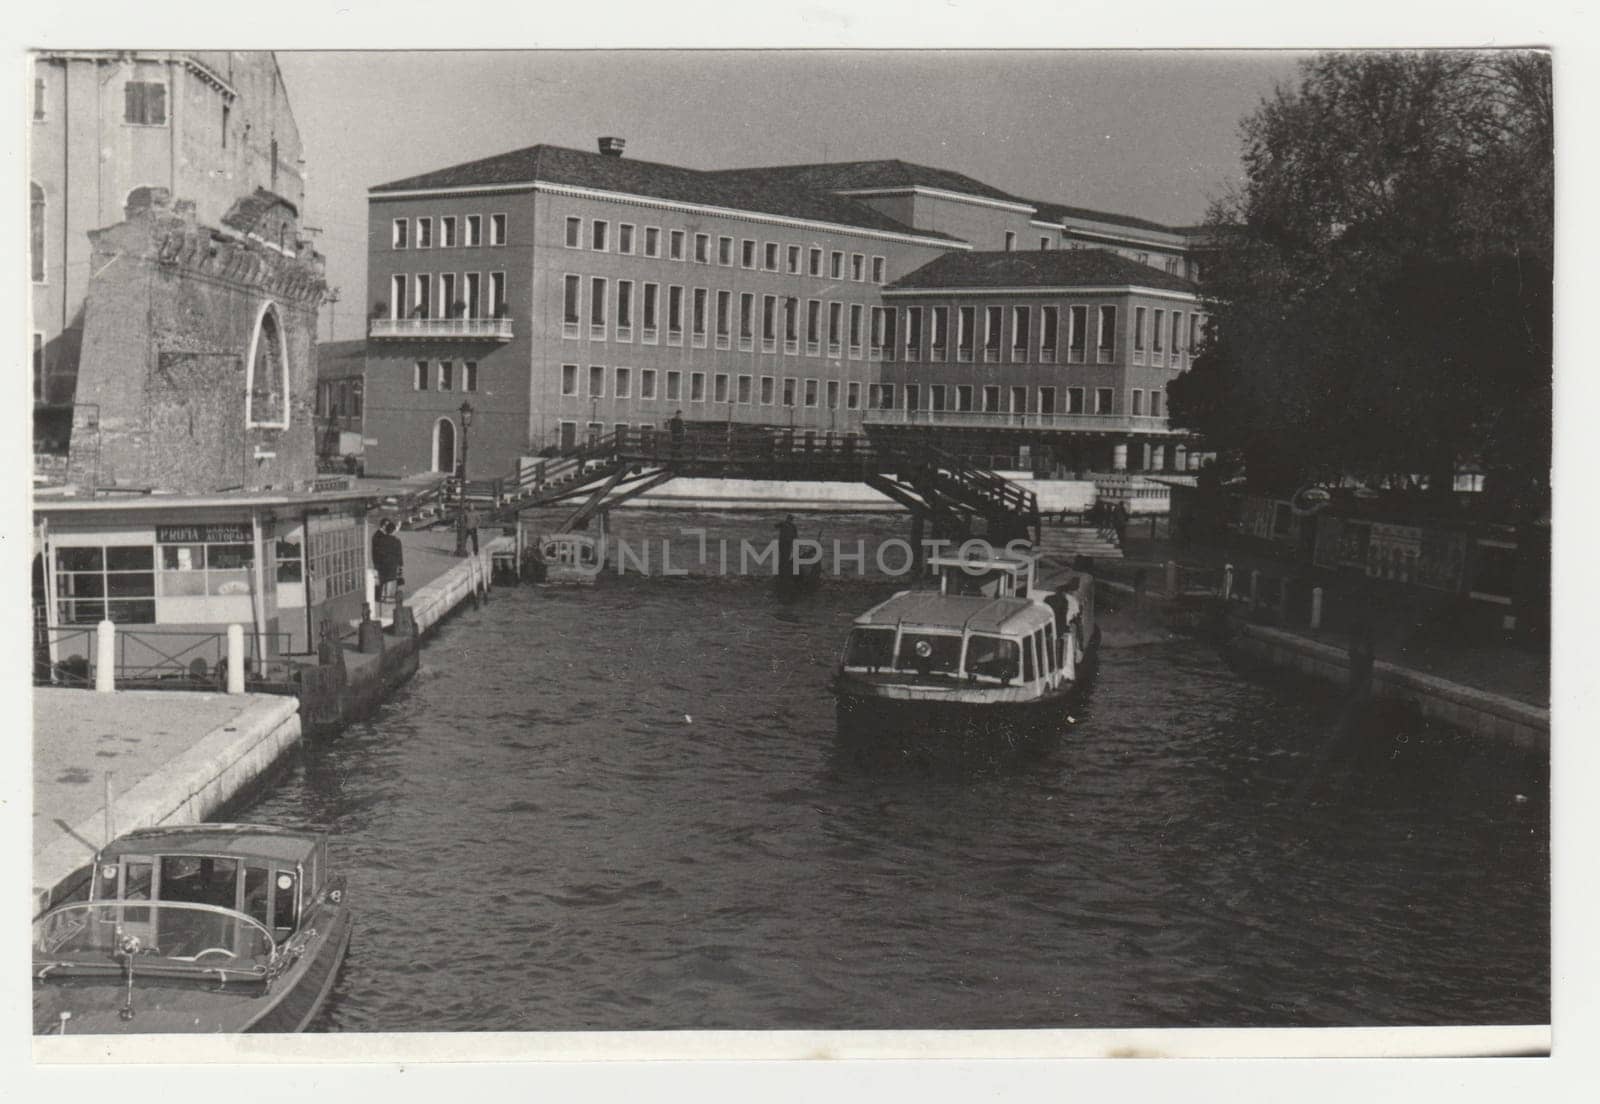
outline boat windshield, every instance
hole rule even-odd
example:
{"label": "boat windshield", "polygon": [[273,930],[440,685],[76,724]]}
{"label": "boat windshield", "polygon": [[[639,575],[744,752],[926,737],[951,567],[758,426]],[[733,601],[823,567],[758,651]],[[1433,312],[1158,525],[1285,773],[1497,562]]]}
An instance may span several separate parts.
{"label": "boat windshield", "polygon": [[1011,595],[1014,589],[1014,577],[1011,572],[997,569],[976,571],[964,566],[949,566],[944,569],[944,582],[943,593],[954,596],[1003,597]]}
{"label": "boat windshield", "polygon": [[844,661],[846,667],[879,669],[891,667],[896,631],[893,627],[862,627],[851,630],[847,642]]}
{"label": "boat windshield", "polygon": [[1020,646],[1016,640],[993,635],[974,633],[968,639],[965,670],[968,674],[992,678],[1005,681],[1017,678],[1020,672]]}
{"label": "boat windshield", "polygon": [[38,920],[34,926],[33,956],[36,976],[45,976],[45,971],[81,968],[122,970],[131,956],[134,970],[159,967],[163,972],[187,968],[208,973],[220,969],[262,974],[276,953],[270,932],[256,920],[230,909],[198,903],[156,902],[133,904],[122,902],[90,901],[63,905]]}
{"label": "boat windshield", "polygon": [[955,674],[959,668],[962,639],[960,633],[940,633],[907,628],[902,631],[895,665],[898,670],[916,672],[920,674],[938,673]]}

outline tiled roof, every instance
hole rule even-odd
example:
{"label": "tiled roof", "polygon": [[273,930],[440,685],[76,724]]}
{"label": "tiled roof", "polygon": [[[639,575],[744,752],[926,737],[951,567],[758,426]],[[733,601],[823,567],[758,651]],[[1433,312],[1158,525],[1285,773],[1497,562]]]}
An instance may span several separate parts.
{"label": "tiled roof", "polygon": [[1038,210],[1036,217],[1039,221],[1056,222],[1073,219],[1080,219],[1173,234],[1183,234],[1184,230],[1137,217],[1057,204],[1033,201]]}
{"label": "tiled roof", "polygon": [[932,230],[916,230],[861,203],[784,178],[703,171],[625,157],[616,157],[541,144],[379,185],[369,190],[376,196],[391,192],[544,182],[891,232],[951,240],[950,236]]}
{"label": "tiled roof", "polygon": [[1080,250],[1068,249],[1009,252],[955,252],[944,254],[888,285],[889,290],[917,289],[1106,286],[1130,285],[1198,294],[1195,283],[1105,250]]}
{"label": "tiled roof", "polygon": [[784,182],[814,190],[842,191],[920,186],[1020,204],[1032,203],[960,173],[892,159],[883,160],[771,166],[722,170],[717,175],[733,178],[759,179]]}

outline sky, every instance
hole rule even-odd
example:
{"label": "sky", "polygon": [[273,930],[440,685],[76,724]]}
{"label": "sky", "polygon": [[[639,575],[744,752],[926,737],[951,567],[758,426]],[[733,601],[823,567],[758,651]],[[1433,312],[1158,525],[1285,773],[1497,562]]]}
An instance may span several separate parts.
{"label": "sky", "polygon": [[358,339],[364,327],[367,189],[377,184],[537,143],[592,149],[601,134],[624,137],[627,156],[697,168],[896,158],[961,172],[1014,194],[1183,225],[1201,222],[1209,202],[1239,177],[1239,124],[1279,82],[1292,82],[1299,53],[1289,51],[569,50],[559,51],[279,52],[279,62],[302,139],[308,174],[304,224],[321,229],[316,239],[342,301],[321,319],[321,338]]}

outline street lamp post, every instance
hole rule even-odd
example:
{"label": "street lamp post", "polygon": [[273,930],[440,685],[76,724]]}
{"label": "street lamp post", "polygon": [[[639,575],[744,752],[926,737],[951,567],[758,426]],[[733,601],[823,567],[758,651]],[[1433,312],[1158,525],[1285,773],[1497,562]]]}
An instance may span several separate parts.
{"label": "street lamp post", "polygon": [[461,445],[457,468],[458,496],[458,505],[456,521],[456,542],[455,556],[463,558],[467,555],[466,498],[467,458],[469,431],[473,418],[474,410],[470,402],[464,401],[459,408],[462,428]]}

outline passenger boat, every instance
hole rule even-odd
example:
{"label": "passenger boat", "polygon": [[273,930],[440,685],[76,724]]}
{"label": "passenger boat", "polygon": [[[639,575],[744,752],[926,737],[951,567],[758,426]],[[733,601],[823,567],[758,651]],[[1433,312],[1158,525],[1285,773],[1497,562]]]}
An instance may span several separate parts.
{"label": "passenger boat", "polygon": [[580,532],[565,532],[539,536],[535,544],[538,581],[568,585],[592,586],[603,569],[604,538]]}
{"label": "passenger boat", "polygon": [[938,589],[901,591],[855,618],[834,683],[840,736],[875,742],[905,737],[917,742],[1003,740],[1012,746],[1030,737],[1060,731],[1093,675],[1101,635],[1095,621],[1093,577],[1087,572],[1057,568],[1042,582],[1039,555],[1031,550],[1010,549],[973,555],[938,555],[929,562],[939,581]]}
{"label": "passenger boat", "polygon": [[199,824],[141,829],[120,836],[95,855],[89,900],[60,904],[35,922],[33,943],[34,1031],[41,1034],[294,1032],[304,1030],[323,1005],[347,949],[352,927],[342,877],[330,873],[327,840],[319,833],[241,824]]}

